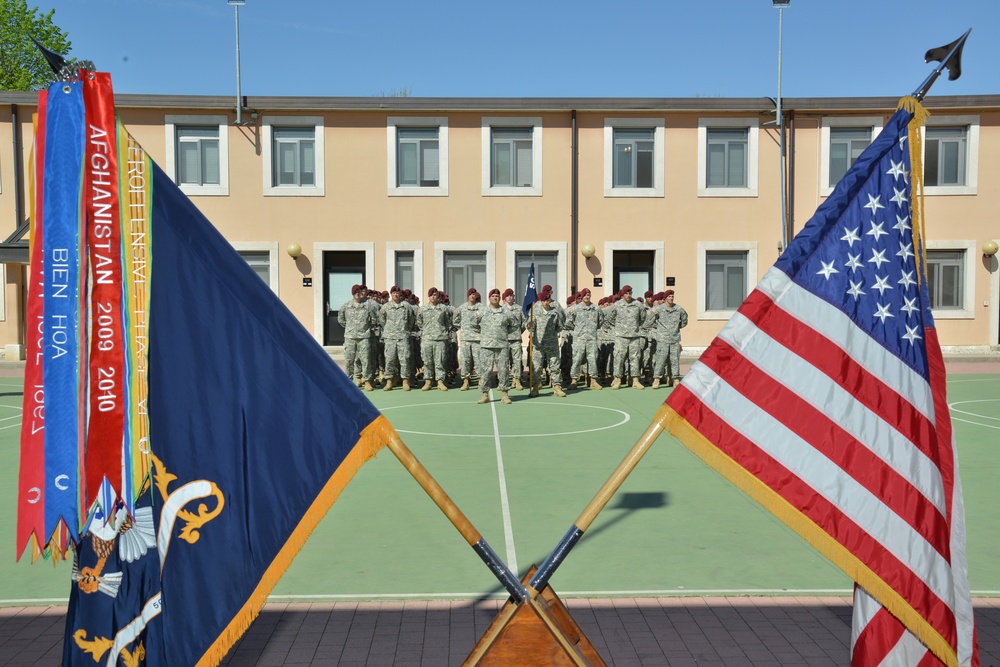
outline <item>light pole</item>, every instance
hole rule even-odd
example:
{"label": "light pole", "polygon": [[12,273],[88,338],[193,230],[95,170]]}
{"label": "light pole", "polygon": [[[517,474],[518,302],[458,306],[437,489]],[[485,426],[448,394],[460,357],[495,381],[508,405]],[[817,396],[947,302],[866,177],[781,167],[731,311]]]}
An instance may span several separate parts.
{"label": "light pole", "polygon": [[788,244],[788,231],[786,205],[785,142],[785,134],[784,117],[782,111],[781,85],[782,81],[782,45],[783,9],[789,6],[791,0],[772,0],[772,5],[777,8],[779,13],[778,32],[778,55],[777,78],[776,118],[779,131],[779,167],[781,210],[781,231],[782,253]]}
{"label": "light pole", "polygon": [[227,0],[227,4],[233,6],[235,11],[236,53],[236,125],[242,125],[242,104],[241,85],[240,62],[240,40],[239,17],[239,7],[245,5],[245,0]]}

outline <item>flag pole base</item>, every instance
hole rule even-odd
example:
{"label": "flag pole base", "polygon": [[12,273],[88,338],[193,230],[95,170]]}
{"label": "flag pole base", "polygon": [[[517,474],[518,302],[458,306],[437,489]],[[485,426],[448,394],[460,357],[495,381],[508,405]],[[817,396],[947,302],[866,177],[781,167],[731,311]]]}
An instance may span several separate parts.
{"label": "flag pole base", "polygon": [[[605,667],[605,663],[551,587],[546,584],[534,599],[528,599],[515,603],[509,598],[464,663],[462,667],[492,667],[500,665],[590,667]],[[533,565],[522,580],[526,586],[537,569]]]}

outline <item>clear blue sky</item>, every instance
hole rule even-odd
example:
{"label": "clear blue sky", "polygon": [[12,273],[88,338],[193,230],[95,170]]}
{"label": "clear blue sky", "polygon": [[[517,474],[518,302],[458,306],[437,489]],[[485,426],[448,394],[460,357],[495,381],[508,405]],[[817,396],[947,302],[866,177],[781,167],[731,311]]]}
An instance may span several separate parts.
{"label": "clear blue sky", "polygon": [[[454,0],[424,1],[248,0],[239,12],[243,95],[370,96],[405,89],[420,97],[774,97],[777,89],[778,12],[769,0],[576,0],[510,0],[500,3]],[[912,92],[932,69],[922,61],[925,50],[948,43],[973,27],[965,49],[962,78],[955,82],[939,79],[931,95],[1000,94],[1000,0],[794,0],[783,12],[783,97],[900,96]],[[225,0],[43,0],[37,4],[41,10],[55,9],[55,22],[71,36],[73,57],[93,60],[100,70],[110,71],[117,93],[235,95],[235,11]]]}

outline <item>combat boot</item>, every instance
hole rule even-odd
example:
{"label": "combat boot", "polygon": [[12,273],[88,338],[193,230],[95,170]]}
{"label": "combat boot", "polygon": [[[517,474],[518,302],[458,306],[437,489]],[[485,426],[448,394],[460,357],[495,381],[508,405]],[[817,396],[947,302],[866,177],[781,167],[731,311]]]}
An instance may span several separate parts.
{"label": "combat boot", "polygon": [[554,396],[559,397],[566,397],[567,395],[562,389],[560,385],[554,383],[553,388],[553,392]]}
{"label": "combat boot", "polygon": [[653,380],[651,387],[654,390],[659,388],[660,386],[660,380],[661,379],[657,378]]}
{"label": "combat boot", "polygon": [[367,391],[374,391],[374,386],[373,386],[371,381],[370,380],[366,380],[363,384],[364,384],[364,389]]}
{"label": "combat boot", "polygon": [[673,376],[668,376],[667,382],[667,386],[669,387],[673,387],[674,385],[674,380]]}
{"label": "combat boot", "polygon": [[613,381],[611,385],[611,389],[615,390],[620,389],[622,383],[621,382],[621,378],[616,376]]}
{"label": "combat boot", "polygon": [[632,388],[641,390],[645,388],[638,377],[633,377],[632,384]]}
{"label": "combat boot", "polygon": [[523,390],[523,386],[521,382],[520,378],[515,377],[513,380],[513,388],[517,390]]}
{"label": "combat boot", "polygon": [[362,388],[364,384],[364,383],[363,379],[359,377],[355,379],[355,385],[360,388]]}
{"label": "combat boot", "polygon": [[489,402],[489,400],[488,393],[484,392],[482,394],[481,392],[481,397],[477,402],[477,404],[484,404]]}
{"label": "combat boot", "polygon": [[576,379],[572,379],[570,383],[568,389],[571,390],[577,390],[578,388],[578,384]]}
{"label": "combat boot", "polygon": [[539,390],[537,386],[533,385],[532,385],[531,389],[528,395],[529,398],[535,398],[539,396]]}
{"label": "combat boot", "polygon": [[411,389],[410,383],[409,379],[403,379],[402,382],[402,387],[404,391],[410,391]]}
{"label": "combat boot", "polygon": [[429,391],[432,387],[432,382],[430,379],[426,379],[421,389],[421,391]]}
{"label": "combat boot", "polygon": [[602,390],[603,388],[599,382],[595,379],[591,377],[589,387],[592,390]]}
{"label": "combat boot", "polygon": [[465,391],[469,389],[470,385],[469,378],[464,378],[462,384],[460,388],[461,391]]}
{"label": "combat boot", "polygon": [[501,402],[505,404],[511,404],[512,402],[508,394],[508,391],[503,391],[501,397]]}
{"label": "combat boot", "polygon": [[448,391],[448,387],[446,385],[443,380],[438,380],[437,383],[437,388],[441,391]]}

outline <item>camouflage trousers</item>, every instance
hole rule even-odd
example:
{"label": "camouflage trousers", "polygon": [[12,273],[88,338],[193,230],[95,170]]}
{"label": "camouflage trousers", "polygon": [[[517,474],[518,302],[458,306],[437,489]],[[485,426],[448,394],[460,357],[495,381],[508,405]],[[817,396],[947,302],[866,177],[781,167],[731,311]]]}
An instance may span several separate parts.
{"label": "camouflage trousers", "polygon": [[369,381],[374,379],[374,371],[372,367],[372,359],[370,339],[366,338],[362,339],[355,339],[349,338],[344,341],[345,363],[345,367],[350,376],[356,377],[356,366],[360,364],[361,370],[361,379]]}
{"label": "camouflage trousers", "polygon": [[559,348],[555,345],[549,346],[542,346],[534,345],[532,352],[532,373],[531,382],[532,386],[540,387],[542,383],[542,371],[547,368],[553,385],[561,385],[562,383]]}
{"label": "camouflage trousers", "polygon": [[582,363],[586,357],[587,370],[588,374],[594,378],[598,377],[597,353],[598,349],[598,343],[596,339],[582,339],[578,337],[574,339],[573,348],[573,359],[570,374],[570,379],[574,380],[580,376]]}
{"label": "camouflage trousers", "polygon": [[410,379],[413,372],[411,364],[410,347],[410,341],[407,337],[406,339],[392,339],[384,340],[385,352],[385,378],[391,378],[398,377],[402,379]]}
{"label": "camouflage trousers", "polygon": [[447,372],[445,364],[445,353],[446,341],[440,340],[423,340],[421,347],[421,352],[424,362],[424,376],[425,380],[445,380]]}
{"label": "camouflage trousers", "polygon": [[480,388],[483,393],[489,392],[492,369],[495,365],[497,370],[499,389],[507,392],[511,386],[511,380],[509,368],[510,360],[509,346],[497,348],[485,347],[480,346],[478,367]]}
{"label": "camouflage trousers", "polygon": [[660,378],[665,375],[668,377],[676,377],[680,375],[679,369],[680,347],[680,343],[673,343],[657,342],[654,366],[653,378]]}
{"label": "camouflage trousers", "polygon": [[479,341],[470,341],[459,343],[459,361],[462,379],[468,379],[475,369],[478,375],[482,375],[479,368],[479,354],[480,346]]}
{"label": "camouflage trousers", "polygon": [[509,341],[509,352],[511,375],[520,379],[524,369],[523,350],[521,339],[519,338],[515,341]]}
{"label": "camouflage trousers", "polygon": [[632,338],[622,337],[617,337],[615,341],[614,354],[614,376],[620,378],[625,378],[625,365],[627,360],[629,368],[629,374],[634,377],[639,377],[641,370],[642,350],[646,339],[639,337]]}

